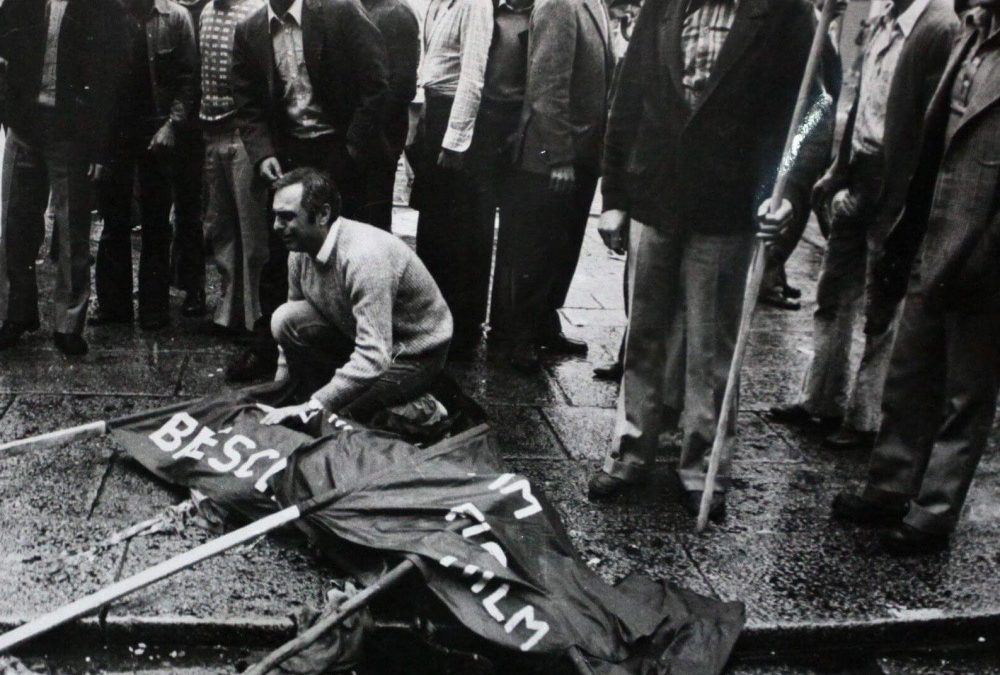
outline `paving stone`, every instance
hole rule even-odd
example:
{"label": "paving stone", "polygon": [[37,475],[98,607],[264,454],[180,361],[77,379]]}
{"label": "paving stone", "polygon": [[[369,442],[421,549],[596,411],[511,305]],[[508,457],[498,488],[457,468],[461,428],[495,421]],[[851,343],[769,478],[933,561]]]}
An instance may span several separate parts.
{"label": "paving stone", "polygon": [[[215,557],[123,600],[111,608],[110,615],[118,618],[130,616],[168,616],[229,618],[252,617],[283,617],[305,603],[321,604],[323,596],[322,567],[295,547],[264,538]],[[193,548],[213,536],[192,526],[180,533],[153,535],[131,540],[122,573],[125,577]]]}
{"label": "paving stone", "polygon": [[[8,512],[4,501],[4,511],[0,519],[0,586],[9,592],[0,593],[0,617],[27,619],[54,609],[111,583],[125,548],[120,545],[96,551],[91,555],[72,555],[86,552],[98,542],[112,534],[113,529],[109,524],[89,522],[82,518],[64,514],[38,514],[34,516],[19,515]],[[60,560],[61,555],[71,556]]]}
{"label": "paving stone", "polygon": [[563,446],[572,458],[585,460],[600,461],[604,456],[613,439],[615,413],[613,409],[592,407],[549,406],[542,409],[542,413],[552,425]]}
{"label": "paving stone", "polygon": [[667,579],[689,589],[708,595],[711,591],[690,561],[675,533],[684,528],[680,525],[686,518],[675,503],[666,499],[663,490],[650,490],[641,498],[606,504],[591,504],[585,497],[587,468],[572,461],[562,461],[517,459],[507,462],[513,469],[527,476],[560,512],[575,547],[584,561],[608,582],[616,583],[632,572],[639,572],[655,579]]}
{"label": "paving stone", "polygon": [[573,406],[583,406],[607,408],[615,407],[619,387],[614,383],[595,379],[593,375],[593,363],[572,358],[546,364],[546,369],[552,376],[558,386]]}
{"label": "paving stone", "polygon": [[496,434],[503,457],[566,458],[559,441],[538,409],[531,407],[492,404],[486,406],[491,428]]}
{"label": "paving stone", "polygon": [[187,490],[165,483],[147,471],[136,461],[125,455],[120,455],[113,458],[91,516],[95,520],[118,523],[123,527],[157,516],[166,509],[186,499],[189,495]]}
{"label": "paving stone", "polygon": [[619,326],[624,324],[624,315],[622,310],[618,309],[580,309],[568,308],[560,311],[565,320],[575,326]]}
{"label": "paving stone", "polygon": [[246,384],[230,384],[225,381],[224,371],[230,357],[238,352],[238,348],[232,347],[229,351],[214,353],[197,353],[191,354],[187,357],[183,371],[180,375],[179,395],[199,397],[213,395],[240,388]]}
{"label": "paving stone", "polygon": [[185,356],[180,353],[138,353],[125,358],[118,352],[92,352],[83,357],[68,358],[57,352],[43,352],[31,350],[14,350],[4,355],[6,365],[0,372],[0,393],[104,394],[111,393],[118,395],[154,395],[168,396],[174,394]]}
{"label": "paving stone", "polygon": [[885,675],[1000,675],[1000,654],[994,653],[989,654],[949,655],[921,655],[901,657],[890,657],[879,659],[878,663]]}
{"label": "paving stone", "polygon": [[465,393],[482,404],[495,403],[510,403],[520,405],[531,405],[550,404],[564,401],[561,394],[547,376],[530,376],[521,374],[504,365],[484,362],[480,360],[468,363],[450,363],[447,368],[448,372]]}

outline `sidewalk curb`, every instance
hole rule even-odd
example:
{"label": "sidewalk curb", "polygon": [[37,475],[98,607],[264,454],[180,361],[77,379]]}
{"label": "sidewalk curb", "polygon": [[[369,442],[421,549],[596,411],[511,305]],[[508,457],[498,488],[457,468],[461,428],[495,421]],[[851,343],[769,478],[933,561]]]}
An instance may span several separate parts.
{"label": "sidewalk curb", "polygon": [[[734,657],[740,660],[770,660],[798,655],[815,657],[818,653],[869,652],[876,653],[911,652],[916,644],[923,650],[937,647],[950,648],[997,649],[996,636],[1000,635],[1000,607],[991,612],[976,614],[947,614],[933,610],[914,612],[912,617],[839,622],[748,624],[734,648]],[[179,643],[202,646],[219,645],[230,647],[275,647],[295,636],[295,623],[290,617],[214,618],[175,616],[142,617],[125,615],[110,618],[101,624],[96,617],[89,617],[57,629],[31,646],[89,642],[96,640],[112,644],[157,643]],[[0,616],[0,632],[10,630],[25,622],[24,617]],[[398,630],[397,626],[379,626],[382,631]]]}

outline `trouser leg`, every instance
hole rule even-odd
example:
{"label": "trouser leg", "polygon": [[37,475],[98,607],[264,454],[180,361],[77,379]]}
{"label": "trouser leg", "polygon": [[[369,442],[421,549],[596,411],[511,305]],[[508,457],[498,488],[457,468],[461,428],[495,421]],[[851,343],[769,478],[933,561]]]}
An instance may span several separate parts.
{"label": "trouser leg", "polygon": [[428,353],[415,356],[397,357],[387,371],[380,376],[366,391],[341,409],[340,413],[360,422],[366,422],[377,412],[386,408],[404,403],[428,391],[435,380],[445,367],[448,350],[445,346]]}
{"label": "trouser leg", "polygon": [[99,206],[103,224],[96,257],[96,291],[101,315],[130,319],[133,315],[132,292],[133,287],[131,237],[131,215],[135,168],[135,162],[128,149],[123,147],[112,165],[108,177],[98,185]]}
{"label": "trouser leg", "polygon": [[945,404],[942,422],[934,440],[917,494],[904,521],[913,527],[928,532],[947,534],[955,529],[976,469],[984,451],[994,418],[1000,381],[1000,313],[994,310],[979,314],[947,314],[944,318],[944,346],[946,367],[944,384]]}
{"label": "trouser leg", "polygon": [[353,342],[337,330],[305,300],[285,302],[273,312],[270,328],[274,339],[284,355],[290,377],[298,382],[303,396],[308,396],[328,383],[335,371],[347,361],[354,348]]}
{"label": "trouser leg", "polygon": [[[740,323],[746,279],[754,242],[753,236],[710,236],[693,234],[685,247],[681,270],[685,299],[686,360],[682,450],[677,473],[687,490],[703,490],[710,454],[715,437]],[[719,467],[719,489],[727,488],[735,428],[738,397],[734,397]]]}
{"label": "trouser leg", "polygon": [[666,338],[672,328],[671,322],[676,315],[675,308],[682,300],[680,289],[680,267],[685,244],[679,230],[668,227],[657,228],[632,220],[629,241],[629,276],[630,300],[625,341],[624,372],[617,402],[614,447],[605,459],[603,470],[610,475],[630,481],[639,480],[645,467],[653,460],[659,435],[663,427],[663,375],[666,357]]}
{"label": "trouser leg", "polygon": [[905,300],[882,399],[882,421],[869,462],[868,478],[863,497],[872,502],[893,506],[901,505],[917,494],[940,426],[945,403],[946,363],[947,354],[944,316],[926,311],[921,297],[912,295]]}
{"label": "trouser leg", "polygon": [[33,325],[39,322],[38,297],[35,261],[44,236],[44,216],[49,194],[49,180],[41,148],[24,139],[14,130],[8,129],[5,144],[3,171],[3,227],[0,241],[3,254],[3,283],[4,320],[19,323]]}
{"label": "trouser leg", "polygon": [[220,276],[220,296],[215,309],[214,322],[221,326],[236,328],[244,325],[241,296],[248,291],[256,296],[256,289],[247,289],[243,287],[240,265],[242,252],[237,231],[240,227],[231,179],[232,163],[232,136],[226,132],[206,132],[204,169],[207,198],[204,220],[204,236],[207,247],[211,250],[215,266]]}
{"label": "trouser leg", "polygon": [[203,228],[204,144],[199,134],[192,131],[178,133],[173,175],[174,234],[171,249],[171,262],[173,285],[186,292],[196,292],[205,289],[205,246]]}
{"label": "trouser leg", "polygon": [[92,201],[92,184],[87,175],[88,165],[83,147],[71,140],[55,139],[47,142],[44,149],[45,161],[48,170],[52,209],[60,243],[57,263],[53,302],[54,318],[53,324],[55,332],[80,335],[84,328],[91,287],[90,270],[90,236]]}
{"label": "trouser leg", "polygon": [[241,263],[242,293],[238,298],[242,305],[242,314],[246,329],[251,329],[263,312],[260,290],[263,267],[268,263],[270,253],[268,238],[271,228],[268,220],[267,191],[254,181],[254,168],[241,139],[235,137],[227,174],[236,209],[242,256]]}
{"label": "trouser leg", "polygon": [[139,204],[143,225],[141,233],[142,243],[140,255],[138,282],[139,298],[138,302],[140,319],[164,316],[169,313],[170,261],[170,246],[172,233],[169,220],[170,209],[173,197],[173,186],[166,165],[151,151],[143,151],[138,158],[137,167],[139,190]]}

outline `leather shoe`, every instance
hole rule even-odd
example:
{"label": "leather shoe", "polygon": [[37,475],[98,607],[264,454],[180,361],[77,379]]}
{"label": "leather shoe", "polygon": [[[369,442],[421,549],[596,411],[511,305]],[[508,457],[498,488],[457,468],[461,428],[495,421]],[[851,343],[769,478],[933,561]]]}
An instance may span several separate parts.
{"label": "leather shoe", "polygon": [[11,321],[5,321],[0,327],[0,350],[5,350],[14,346],[18,343],[22,335],[27,332],[39,329],[39,322],[26,323]]}
{"label": "leather shoe", "polygon": [[273,358],[261,354],[253,349],[249,349],[236,356],[227,366],[225,372],[225,378],[227,382],[236,383],[268,378],[273,378],[277,364],[276,352]]}
{"label": "leather shoe", "polygon": [[761,290],[758,299],[759,303],[779,309],[794,311],[801,309],[801,303],[787,297],[777,288],[772,288]]}
{"label": "leather shoe", "polygon": [[181,313],[183,317],[193,318],[203,316],[206,312],[206,297],[204,289],[188,291],[181,306]]}
{"label": "leather shoe", "polygon": [[53,340],[56,347],[66,355],[77,356],[86,354],[88,351],[88,345],[84,338],[78,334],[54,332],[53,336]]}
{"label": "leather shoe", "polygon": [[536,347],[530,343],[522,343],[513,346],[510,351],[508,359],[510,364],[515,370],[525,373],[537,373],[541,368],[541,364]]}
{"label": "leather shoe", "polygon": [[879,534],[879,543],[886,552],[894,556],[909,556],[933,554],[946,550],[949,545],[949,535],[929,533],[915,528],[902,522],[897,526]]}
{"label": "leather shoe", "polygon": [[[697,517],[700,509],[703,492],[699,490],[683,490],[680,496],[680,502],[686,512],[693,517]],[[710,500],[709,515],[709,520],[718,523],[725,519],[726,515],[726,507],[725,494],[718,491],[714,491]]]}
{"label": "leather shoe", "polygon": [[842,492],[835,496],[832,505],[832,518],[868,527],[882,527],[896,525],[900,523],[908,510],[907,506],[890,507],[877,504],[864,499],[860,496],[849,492]]}
{"label": "leather shoe", "polygon": [[606,381],[612,381],[616,382],[620,381],[623,375],[623,364],[619,361],[615,361],[597,366],[593,369],[593,374],[595,379]]}
{"label": "leather shoe", "polygon": [[633,481],[629,481],[606,473],[606,472],[599,470],[591,475],[588,481],[588,499],[592,501],[605,501],[612,500],[634,490],[636,485]]}
{"label": "leather shoe", "polygon": [[768,416],[772,421],[782,424],[807,428],[814,428],[833,431],[841,426],[842,418],[838,417],[815,417],[799,404],[786,406],[771,407]]}
{"label": "leather shoe", "polygon": [[588,346],[586,342],[567,337],[564,333],[561,332],[547,337],[540,342],[540,346],[553,354],[573,356],[585,356],[588,352]]}
{"label": "leather shoe", "polygon": [[149,331],[153,331],[160,330],[169,326],[170,322],[169,316],[166,314],[155,314],[153,315],[140,317],[139,323],[142,330]]}
{"label": "leather shoe", "polygon": [[874,432],[860,431],[847,428],[843,428],[826,437],[822,442],[822,447],[826,449],[836,450],[871,449],[874,445],[876,433]]}

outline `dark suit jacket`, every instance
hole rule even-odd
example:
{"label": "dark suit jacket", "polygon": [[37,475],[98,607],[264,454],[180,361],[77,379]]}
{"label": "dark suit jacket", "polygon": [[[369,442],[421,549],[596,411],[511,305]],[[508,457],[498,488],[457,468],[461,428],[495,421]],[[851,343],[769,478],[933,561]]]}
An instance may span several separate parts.
{"label": "dark suit jacket", "polygon": [[571,164],[589,167],[595,172],[599,170],[602,144],[608,110],[608,93],[614,65],[608,29],[610,22],[602,0],[537,0],[531,14],[529,30],[526,95],[519,131],[518,155],[521,167],[529,172],[548,174],[553,166]]}
{"label": "dark suit jacket", "polygon": [[[603,180],[604,209],[625,209],[634,218],[650,225],[670,223],[701,233],[734,234],[753,231],[758,203],[767,197],[774,181],[816,23],[811,5],[801,0],[740,0],[735,20],[699,105],[691,112],[682,91],[682,54],[680,35],[686,0],[645,0],[627,50],[613,102],[606,140]],[[793,205],[802,209],[801,197],[807,189],[793,173],[791,187]]]}
{"label": "dark suit jacket", "polygon": [[[903,208],[910,179],[913,174],[918,157],[924,117],[948,59],[958,23],[951,0],[931,0],[916,22],[900,53],[888,96],[883,144],[884,178],[873,235],[878,241],[883,239]],[[858,102],[855,97],[833,167],[838,172],[846,175]]]}
{"label": "dark suit jacket", "polygon": [[1000,65],[990,72],[977,73],[977,85],[962,122],[950,137],[947,133],[951,90],[957,73],[975,38],[974,32],[966,28],[956,42],[925,119],[925,132],[917,166],[908,190],[904,209],[891,231],[885,245],[890,260],[904,260],[896,273],[905,274],[919,241],[919,259],[908,292],[923,296],[927,307],[939,310],[975,312],[1000,310],[1000,203],[997,197],[1000,186]]}
{"label": "dark suit jacket", "polygon": [[[380,127],[388,94],[387,59],[382,37],[357,0],[304,0],[302,16],[303,48],[306,67],[318,101],[336,129],[357,152],[362,160],[371,159],[374,153],[387,154]],[[276,156],[276,146],[287,127],[287,114],[282,100],[269,27],[267,7],[263,6],[237,26],[234,40],[233,73],[234,96],[242,138],[251,160],[255,165],[270,156]]]}
{"label": "dark suit jacket", "polygon": [[[87,150],[87,161],[106,164],[109,158],[110,130],[114,114],[114,86],[119,81],[126,59],[124,9],[116,0],[69,0],[61,27],[58,47],[56,85],[56,119],[62,133],[82,142]],[[47,34],[46,3],[41,0],[4,0],[0,5],[0,59],[7,62],[5,91],[0,94],[0,121],[29,139],[35,134],[38,117],[38,99]]]}

